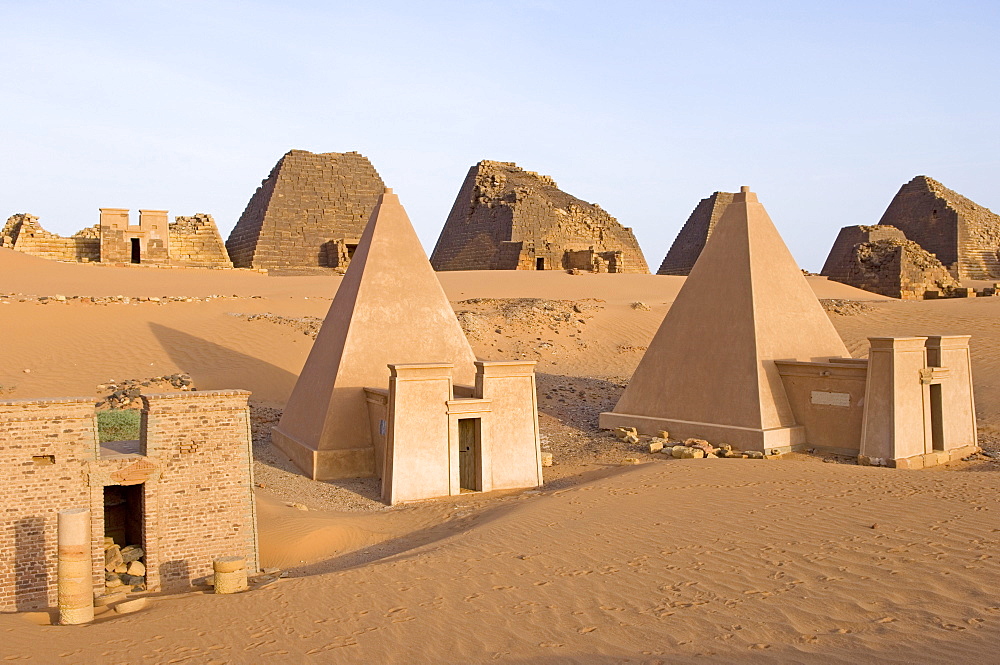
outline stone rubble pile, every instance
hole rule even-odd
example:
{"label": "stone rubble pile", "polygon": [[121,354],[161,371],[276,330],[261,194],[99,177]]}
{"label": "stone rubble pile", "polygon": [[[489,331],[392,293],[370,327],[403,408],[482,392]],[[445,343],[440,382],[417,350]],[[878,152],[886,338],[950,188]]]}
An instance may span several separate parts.
{"label": "stone rubble pile", "polygon": [[97,404],[98,410],[141,408],[140,393],[149,393],[182,391],[192,391],[196,390],[191,376],[185,373],[174,374],[143,379],[128,379],[120,381],[113,380],[105,384],[97,385],[97,391],[105,396]]}
{"label": "stone rubble pile", "polygon": [[751,459],[764,459],[765,455],[760,451],[741,451],[728,444],[722,444],[714,445],[703,439],[689,438],[682,442],[671,442],[668,431],[660,431],[656,437],[646,437],[639,435],[636,429],[631,427],[617,427],[614,431],[615,436],[629,445],[637,445],[644,439],[648,439],[648,449],[650,453],[657,453],[666,454],[678,459],[730,458]]}
{"label": "stone rubble pile", "polygon": [[0,304],[8,304],[12,302],[33,302],[41,304],[49,304],[58,303],[69,304],[73,303],[105,305],[114,304],[137,304],[141,303],[163,305],[170,303],[185,302],[210,302],[214,300],[243,299],[263,299],[261,295],[241,296],[236,294],[230,295],[213,294],[208,296],[127,296],[123,295],[107,296],[51,295],[53,296],[16,293],[5,294],[0,292]]}
{"label": "stone rubble pile", "polygon": [[144,549],[137,545],[128,545],[121,547],[115,543],[112,537],[105,537],[104,547],[105,563],[105,593],[130,592],[145,590],[145,577],[146,571],[143,559],[145,555]]}

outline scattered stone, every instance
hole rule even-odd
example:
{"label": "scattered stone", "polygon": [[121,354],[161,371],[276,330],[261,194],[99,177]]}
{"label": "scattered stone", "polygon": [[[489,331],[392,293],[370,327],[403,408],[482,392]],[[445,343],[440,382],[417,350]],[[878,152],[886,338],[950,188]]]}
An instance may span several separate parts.
{"label": "scattered stone", "polygon": [[114,591],[112,592],[107,592],[97,596],[94,601],[94,607],[102,607],[114,604],[126,600],[127,597],[125,591]]}
{"label": "scattered stone", "polygon": [[136,612],[145,608],[148,602],[146,598],[135,598],[137,599],[128,600],[118,603],[113,607],[114,611],[119,614],[124,614]]}
{"label": "scattered stone", "polygon": [[661,440],[653,440],[649,444],[649,453],[656,453],[662,451],[664,447],[664,442]]}
{"label": "scattered stone", "polygon": [[541,452],[541,465],[544,467],[551,467],[553,464],[553,454],[550,452]]}
{"label": "scattered stone", "polygon": [[113,545],[105,549],[105,570],[112,573],[116,568],[124,563],[121,551],[118,545]]}
{"label": "scattered stone", "polygon": [[130,575],[140,577],[144,577],[146,573],[146,569],[144,564],[140,561],[133,561],[129,563],[126,572]]}
{"label": "scattered stone", "polygon": [[631,307],[633,310],[648,311],[651,309],[649,305],[639,301],[631,303]]}
{"label": "scattered stone", "polygon": [[640,459],[633,457],[627,457],[622,460],[622,465],[636,465],[641,463]]}
{"label": "scattered stone", "polygon": [[128,545],[120,550],[123,563],[129,563],[137,560],[144,556],[145,552],[139,545]]}
{"label": "scattered stone", "polygon": [[684,453],[688,448],[683,445],[678,445],[671,448],[671,455],[675,458],[680,459]]}

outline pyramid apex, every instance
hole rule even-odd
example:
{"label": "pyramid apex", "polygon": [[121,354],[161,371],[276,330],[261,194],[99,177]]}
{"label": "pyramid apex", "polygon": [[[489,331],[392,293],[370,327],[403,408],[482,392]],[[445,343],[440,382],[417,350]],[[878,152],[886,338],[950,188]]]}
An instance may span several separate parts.
{"label": "pyramid apex", "polygon": [[757,194],[751,191],[749,186],[744,185],[740,187],[740,192],[733,195],[733,202],[758,202]]}

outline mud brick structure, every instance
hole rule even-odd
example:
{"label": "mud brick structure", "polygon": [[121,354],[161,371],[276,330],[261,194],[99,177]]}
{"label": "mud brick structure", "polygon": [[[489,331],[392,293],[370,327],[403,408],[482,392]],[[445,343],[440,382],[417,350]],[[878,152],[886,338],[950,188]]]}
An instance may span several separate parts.
{"label": "mud brick structure", "polygon": [[179,265],[226,268],[233,267],[218,229],[211,215],[199,213],[193,216],[176,216],[175,221],[169,224],[168,231],[171,263]]}
{"label": "mud brick structure", "polygon": [[35,256],[52,260],[89,262],[100,260],[100,239],[94,228],[84,229],[70,238],[66,238],[44,230],[38,221],[38,217],[25,213],[19,213],[9,217],[0,235],[0,246],[14,249]]}
{"label": "mud brick structure", "polygon": [[435,270],[554,270],[575,269],[597,272],[624,273],[649,273],[647,264],[631,229],[625,227],[598,205],[589,203],[561,191],[551,177],[524,170],[513,163],[483,160],[471,168],[460,190],[431,256],[431,262]]}
{"label": "mud brick structure", "polygon": [[33,215],[23,213],[10,216],[0,235],[0,247],[8,247],[31,255],[53,260],[118,264],[228,268],[232,267],[215,223],[210,215],[199,213],[190,217],[177,217],[175,222],[169,224],[166,210],[139,210],[139,224],[131,225],[128,209],[104,208],[100,210],[100,222],[94,226],[86,228],[67,238],[45,231]]}
{"label": "mud brick structure", "polygon": [[99,444],[94,404],[90,398],[0,402],[0,466],[4,480],[0,487],[0,611],[22,611],[52,607],[56,601],[57,514],[64,509],[91,508],[94,590],[105,590],[105,537],[138,543],[144,552],[145,586],[149,591],[183,589],[213,573],[212,560],[224,555],[246,557],[250,569],[257,570],[258,552],[247,391],[203,391],[143,396],[141,440]]}
{"label": "mud brick structure", "polygon": [[879,223],[893,226],[903,231],[908,238],[936,256],[956,279],[988,280],[1000,277],[1000,216],[926,176],[918,176],[902,186],[884,213]]}
{"label": "mud brick structure", "polygon": [[658,275],[688,275],[701,253],[707,241],[728,205],[732,202],[734,194],[726,192],[715,192],[710,196],[701,200],[682,227],[657,271]]}
{"label": "mud brick structure", "polygon": [[228,253],[236,267],[253,268],[346,268],[364,228],[385,185],[368,159],[357,152],[337,153],[313,153],[302,150],[291,150],[280,159],[253,195],[226,242]]}
{"label": "mud brick structure", "polygon": [[881,224],[873,226],[852,226],[842,228],[820,273],[830,279],[875,293],[903,299],[923,299],[928,292],[949,295],[961,286],[935,256],[907,238],[902,231],[892,226]]}

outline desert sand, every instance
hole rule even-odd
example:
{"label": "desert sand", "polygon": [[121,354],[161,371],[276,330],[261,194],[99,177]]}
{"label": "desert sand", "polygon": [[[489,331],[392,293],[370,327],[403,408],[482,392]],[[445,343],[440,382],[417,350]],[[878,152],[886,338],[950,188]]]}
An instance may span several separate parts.
{"label": "desert sand", "polygon": [[[918,472],[862,467],[800,454],[777,460],[676,460],[643,452],[596,430],[596,415],[614,403],[685,278],[678,277],[517,272],[446,272],[439,276],[477,355],[484,359],[537,359],[543,447],[556,457],[540,490],[466,495],[390,509],[379,503],[373,480],[314,483],[298,475],[267,441],[267,428],[286,400],[340,279],[332,276],[271,277],[247,271],[129,268],[54,263],[0,249],[0,399],[107,394],[107,382],[188,373],[198,389],[243,388],[254,392],[256,479],[263,565],[287,570],[288,576],[234,597],[192,593],[154,596],[145,611],[127,615],[103,614],[89,627],[50,627],[46,613],[0,615],[0,659],[30,663],[472,663],[887,662],[994,662],[1000,643],[1000,600],[996,592],[1000,463],[981,459]],[[1000,426],[1000,298],[899,302],[811,276],[810,282],[852,354],[865,354],[867,335],[970,334],[979,423],[985,448],[995,450]],[[638,457],[642,464],[622,466],[624,457]]]}

